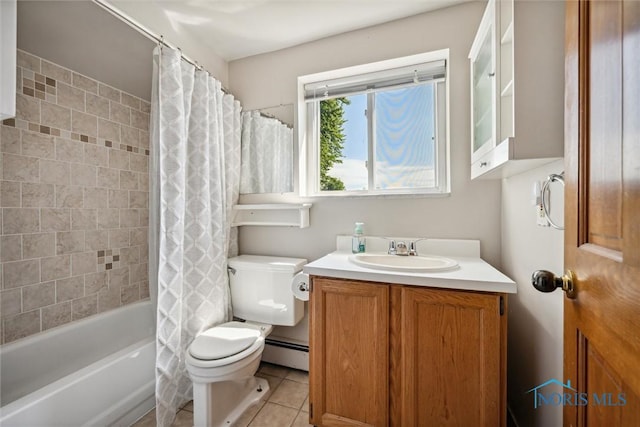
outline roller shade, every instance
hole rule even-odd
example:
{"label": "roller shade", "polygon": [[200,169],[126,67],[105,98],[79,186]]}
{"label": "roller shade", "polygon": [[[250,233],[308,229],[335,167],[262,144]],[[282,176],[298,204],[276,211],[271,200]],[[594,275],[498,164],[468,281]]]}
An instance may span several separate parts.
{"label": "roller shade", "polygon": [[445,79],[446,71],[446,60],[440,60],[410,66],[363,74],[327,80],[305,84],[304,89],[307,102],[382,90],[387,90]]}

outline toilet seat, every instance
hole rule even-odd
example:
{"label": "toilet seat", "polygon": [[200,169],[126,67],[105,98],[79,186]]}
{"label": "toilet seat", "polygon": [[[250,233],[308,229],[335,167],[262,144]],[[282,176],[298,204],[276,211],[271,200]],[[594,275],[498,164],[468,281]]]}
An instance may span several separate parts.
{"label": "toilet seat", "polygon": [[243,359],[257,351],[261,351],[264,346],[264,339],[271,329],[270,325],[255,324],[234,321],[218,325],[205,331],[197,336],[188,349],[187,358],[190,364],[195,367],[212,368],[228,365]]}

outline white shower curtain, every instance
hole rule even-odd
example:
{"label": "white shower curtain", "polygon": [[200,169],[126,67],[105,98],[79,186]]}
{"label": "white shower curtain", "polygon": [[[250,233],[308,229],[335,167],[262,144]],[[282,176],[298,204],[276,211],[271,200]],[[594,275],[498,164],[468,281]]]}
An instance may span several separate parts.
{"label": "white shower curtain", "polygon": [[293,130],[277,119],[262,116],[259,111],[248,111],[242,113],[242,130],[241,147],[242,153],[240,193],[279,193],[293,191]]}
{"label": "white shower curtain", "polygon": [[170,426],[180,405],[191,399],[191,383],[185,365],[187,347],[198,333],[211,326],[228,320],[231,316],[227,269],[227,258],[237,253],[236,229],[230,228],[232,207],[237,201],[239,188],[241,123],[240,104],[222,91],[220,82],[182,59],[179,51],[164,47],[156,49],[154,56],[154,77],[152,107],[152,148],[150,237],[150,275],[157,284],[156,414],[158,426]]}

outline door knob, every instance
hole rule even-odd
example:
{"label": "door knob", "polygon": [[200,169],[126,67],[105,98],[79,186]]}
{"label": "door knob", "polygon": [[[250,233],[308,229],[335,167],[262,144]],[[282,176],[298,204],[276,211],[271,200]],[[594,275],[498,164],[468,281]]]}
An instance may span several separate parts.
{"label": "door knob", "polygon": [[571,270],[567,270],[565,274],[561,277],[557,277],[551,272],[544,270],[537,270],[532,275],[531,281],[533,286],[538,290],[542,292],[553,292],[556,288],[560,288],[566,292],[567,297],[572,299],[575,298],[575,275]]}

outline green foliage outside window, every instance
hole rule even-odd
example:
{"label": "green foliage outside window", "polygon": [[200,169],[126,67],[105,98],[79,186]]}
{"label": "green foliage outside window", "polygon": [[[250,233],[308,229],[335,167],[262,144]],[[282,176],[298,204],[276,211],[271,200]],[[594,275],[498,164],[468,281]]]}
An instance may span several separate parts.
{"label": "green foliage outside window", "polygon": [[348,105],[351,102],[346,98],[336,98],[320,101],[320,186],[322,191],[332,191],[345,190],[345,185],[341,180],[327,174],[335,163],[342,163],[342,151],[344,147],[345,136],[343,126],[346,121],[344,117],[344,105]]}

